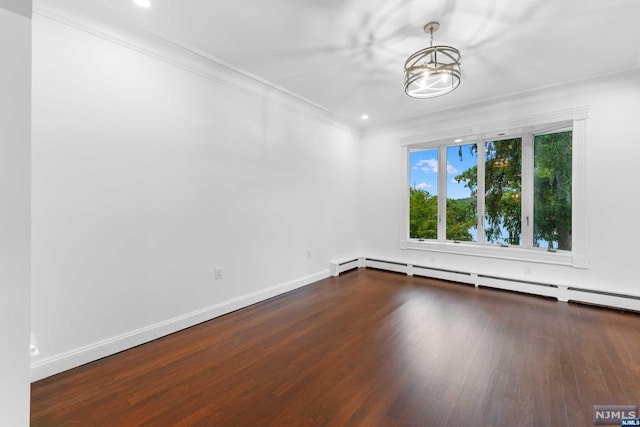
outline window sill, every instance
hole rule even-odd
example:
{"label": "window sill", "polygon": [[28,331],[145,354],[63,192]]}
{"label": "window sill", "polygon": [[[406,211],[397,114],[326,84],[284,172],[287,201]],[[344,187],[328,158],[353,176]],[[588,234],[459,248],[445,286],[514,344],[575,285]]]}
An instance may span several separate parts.
{"label": "window sill", "polygon": [[461,243],[430,241],[422,241],[415,239],[401,241],[400,249],[409,250],[417,250],[435,252],[499,259],[567,266],[579,268],[588,268],[584,257],[577,256],[571,252],[562,251],[554,252],[549,252],[543,249],[525,249],[512,246],[507,247],[503,247],[495,245],[483,245],[471,243]]}

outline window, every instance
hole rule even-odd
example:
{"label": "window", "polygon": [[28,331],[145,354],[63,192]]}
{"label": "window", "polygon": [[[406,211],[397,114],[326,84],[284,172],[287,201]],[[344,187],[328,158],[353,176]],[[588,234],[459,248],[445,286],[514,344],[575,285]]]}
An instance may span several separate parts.
{"label": "window", "polygon": [[477,193],[472,183],[475,182],[475,177],[470,176],[477,172],[477,149],[475,144],[446,147],[446,172],[447,176],[446,185],[446,240],[473,242],[477,242]]}
{"label": "window", "polygon": [[422,239],[437,239],[438,225],[438,149],[433,150],[421,150],[411,154],[411,161],[414,172],[412,176],[413,183],[410,189],[410,237]]}
{"label": "window", "polygon": [[511,139],[485,142],[484,195],[484,226],[485,242],[512,245],[521,245],[522,239],[521,215],[522,211],[522,138]]}
{"label": "window", "polygon": [[[446,141],[406,145],[409,198],[405,210],[409,224],[405,229],[408,237],[401,247],[408,249],[419,249],[560,264],[586,268],[587,262],[584,253],[584,236],[575,234],[576,230],[586,231],[586,221],[579,207],[584,205],[584,197],[575,185],[582,182],[582,175],[575,167],[584,161],[576,158],[576,148],[584,144],[585,121],[574,119],[550,125],[520,126],[518,131],[505,131],[485,132],[492,137],[463,136],[452,143],[455,135]],[[586,111],[576,115],[586,119]]]}
{"label": "window", "polygon": [[533,205],[534,246],[551,249],[571,250],[572,219],[572,135],[571,131],[567,131],[534,136],[534,181],[533,186],[534,192]]}

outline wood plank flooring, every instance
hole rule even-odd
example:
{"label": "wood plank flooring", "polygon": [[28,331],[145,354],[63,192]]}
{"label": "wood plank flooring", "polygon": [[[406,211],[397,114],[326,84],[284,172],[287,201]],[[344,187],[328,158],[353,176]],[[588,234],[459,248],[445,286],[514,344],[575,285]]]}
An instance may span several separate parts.
{"label": "wood plank flooring", "polygon": [[563,303],[541,298],[368,269],[362,269],[317,283],[118,354],[32,384],[32,426],[461,426],[593,426],[593,404],[640,404],[640,315]]}

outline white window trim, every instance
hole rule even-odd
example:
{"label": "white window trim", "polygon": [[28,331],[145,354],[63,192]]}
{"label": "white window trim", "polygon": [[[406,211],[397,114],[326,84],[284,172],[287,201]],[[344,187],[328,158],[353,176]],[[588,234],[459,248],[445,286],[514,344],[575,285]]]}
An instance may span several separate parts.
{"label": "white window trim", "polygon": [[[586,195],[586,123],[588,116],[588,108],[584,107],[513,120],[480,125],[464,129],[472,131],[465,134],[459,133],[461,129],[439,132],[435,135],[420,135],[405,137],[400,140],[402,152],[402,216],[400,249],[426,251],[492,258],[570,266],[584,269],[589,268],[587,241],[588,217]],[[464,139],[458,144],[465,144],[469,141],[488,140],[495,139],[499,132],[500,138],[528,133],[540,133],[546,129],[556,128],[564,124],[572,127],[572,251],[549,252],[538,248],[522,248],[514,246],[504,247],[473,243],[456,243],[444,241],[444,227],[438,227],[438,240],[409,239],[409,204],[410,150],[418,148],[426,149],[440,147],[438,157],[445,155],[443,145],[454,145],[454,139]],[[438,177],[439,194],[444,194],[445,179]],[[441,219],[446,213],[446,207],[440,203],[438,212]],[[532,168],[523,168],[523,173],[532,173]]]}

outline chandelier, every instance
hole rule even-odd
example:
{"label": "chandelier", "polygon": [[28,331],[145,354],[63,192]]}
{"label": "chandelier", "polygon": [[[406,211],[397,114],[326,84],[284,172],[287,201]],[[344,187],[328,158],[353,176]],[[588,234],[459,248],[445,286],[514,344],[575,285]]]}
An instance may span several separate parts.
{"label": "chandelier", "polygon": [[460,85],[461,77],[460,60],[461,56],[458,50],[449,46],[433,46],[433,33],[437,31],[440,26],[438,22],[430,22],[424,26],[425,33],[430,34],[430,47],[417,51],[408,58],[405,63],[405,93],[411,97],[418,98],[431,98],[441,96],[454,90]]}

